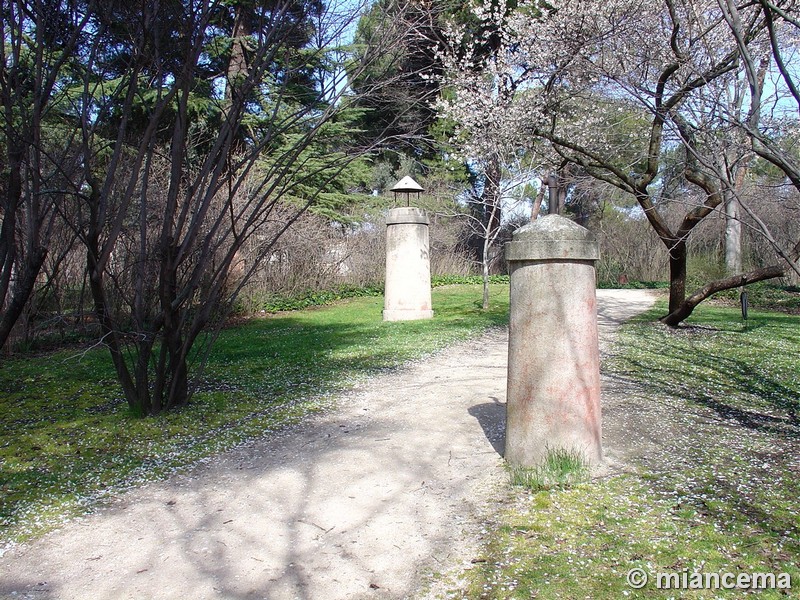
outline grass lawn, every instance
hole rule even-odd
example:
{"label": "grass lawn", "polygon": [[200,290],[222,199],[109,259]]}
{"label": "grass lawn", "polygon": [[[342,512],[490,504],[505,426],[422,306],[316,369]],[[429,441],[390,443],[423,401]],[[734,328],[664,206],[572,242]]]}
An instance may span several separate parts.
{"label": "grass lawn", "polygon": [[[662,440],[657,449],[637,458],[632,465],[606,478],[565,488],[533,492],[517,488],[511,505],[491,528],[484,556],[466,574],[467,588],[454,589],[448,597],[501,599],[736,598],[755,596],[762,598],[800,597],[800,362],[800,316],[752,312],[746,329],[736,308],[701,306],[685,327],[676,332],[652,321],[666,312],[663,304],[640,319],[623,327],[611,358],[603,364],[604,375],[623,381],[632,410],[646,411],[654,434]],[[789,572],[792,590],[656,589],[656,573],[686,573],[687,579],[695,571],[706,573]],[[643,589],[633,589],[625,580],[632,568],[642,568],[651,579]],[[637,437],[648,437],[648,431],[630,430],[632,445]]]}
{"label": "grass lawn", "polygon": [[454,342],[476,335],[486,328],[508,322],[508,285],[492,286],[492,309],[481,311],[481,286],[462,285],[436,288],[433,293],[435,319],[401,323],[382,323],[382,297],[361,297],[325,307],[252,320],[222,332],[212,352],[201,388],[186,409],[154,418],[137,419],[130,414],[117,385],[107,352],[100,348],[88,351],[68,350],[40,356],[24,356],[0,362],[0,547],[38,534],[87,509],[103,496],[147,481],[162,478],[180,468],[291,423],[311,413],[329,407],[335,394],[351,387],[360,378],[425,356]]}

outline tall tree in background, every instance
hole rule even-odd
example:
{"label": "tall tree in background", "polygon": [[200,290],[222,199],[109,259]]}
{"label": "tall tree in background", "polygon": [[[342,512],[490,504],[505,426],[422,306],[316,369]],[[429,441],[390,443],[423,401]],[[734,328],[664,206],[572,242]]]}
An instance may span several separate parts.
{"label": "tall tree in background", "polygon": [[[727,108],[715,98],[711,85],[725,87],[735,83],[745,49],[756,54],[767,38],[769,23],[761,7],[749,4],[741,18],[726,18],[716,0],[650,0],[644,3],[618,0],[611,2],[550,2],[543,9],[534,3],[516,5],[508,17],[495,9],[495,2],[476,5],[476,17],[494,20],[503,32],[502,49],[478,65],[463,62],[455,52],[448,59],[449,82],[458,93],[442,107],[458,123],[467,145],[479,143],[481,123],[489,123],[511,146],[525,147],[528,138],[546,139],[554,153],[601,181],[608,183],[633,196],[670,254],[670,312],[663,320],[672,326],[686,318],[698,303],[716,291],[782,275],[797,258],[795,250],[776,249],[783,261],[707,284],[687,297],[687,240],[700,222],[723,206],[725,189],[731,189],[730,180],[714,168],[714,154],[719,149],[707,142],[714,132],[707,130],[709,110],[724,115]],[[671,222],[659,207],[684,199],[667,197],[663,178],[665,157],[677,148],[682,148],[681,176],[698,192],[698,202],[688,205],[679,223]],[[629,114],[640,115],[645,127],[626,131],[618,127]],[[758,59],[752,58],[752,79],[758,82]],[[454,27],[453,38],[459,40],[463,30]],[[757,94],[752,94],[751,107],[759,106]]]}
{"label": "tall tree in background", "polygon": [[4,345],[30,297],[47,256],[50,237],[63,204],[73,191],[66,183],[79,168],[79,159],[70,138],[75,132],[64,128],[54,115],[53,106],[63,99],[65,82],[70,76],[72,57],[79,52],[82,32],[89,20],[88,15],[76,12],[80,2],[30,2],[3,0],[0,12],[0,32],[3,36],[0,51],[0,110],[2,114],[0,141],[0,274],[0,349]]}
{"label": "tall tree in background", "polygon": [[[376,170],[400,175],[413,174],[385,168],[388,163],[394,168],[407,162],[401,155],[411,158],[423,176],[437,162],[452,161],[456,156],[446,139],[452,132],[452,124],[446,119],[440,119],[435,106],[442,94],[446,96],[452,92],[443,85],[443,57],[446,49],[457,54],[464,61],[476,65],[492,56],[501,46],[503,19],[515,9],[511,4],[493,3],[495,19],[476,18],[466,2],[441,0],[426,3],[415,0],[381,0],[360,20],[355,39],[357,49],[377,33],[393,28],[402,37],[395,52],[385,54],[375,70],[353,79],[352,83],[362,97],[364,135],[368,138],[389,133],[386,151],[378,158]],[[464,163],[466,168],[457,170],[467,174],[460,183],[460,190],[452,190],[453,197],[467,198],[467,239],[465,243],[484,276],[484,303],[488,303],[488,280],[490,271],[497,262],[496,245],[501,238],[501,226],[504,221],[503,205],[510,182],[503,179],[518,165],[518,157],[495,144],[490,126],[483,126],[479,134],[495,146],[479,157],[470,157]],[[372,91],[373,86],[388,75],[400,75],[397,86],[382,86],[378,94]],[[462,25],[460,38],[446,40],[445,35],[450,19]]]}
{"label": "tall tree in background", "polygon": [[[518,135],[509,136],[505,120],[517,93],[515,80],[507,78],[493,81],[486,69],[487,65],[502,63],[508,49],[504,41],[509,24],[519,17],[519,3],[514,0],[489,0],[479,4],[461,4],[459,10],[453,12],[443,28],[446,34],[442,60],[446,68],[442,97],[438,103],[440,113],[451,126],[452,147],[451,154],[467,164],[473,189],[472,220],[475,225],[470,243],[484,276],[484,305],[487,300],[489,273],[498,256],[496,245],[502,242],[501,229],[506,219],[504,204],[514,196],[509,192],[519,186],[521,177],[533,178],[534,164],[542,162],[530,152],[533,143],[521,144]],[[468,97],[474,93],[477,104],[472,111],[458,113],[448,110],[463,97]],[[459,81],[449,78],[455,71],[454,64],[465,77]],[[534,7],[526,16],[538,13]]]}
{"label": "tall tree in background", "polygon": [[[102,333],[127,402],[137,414],[153,414],[185,404],[191,396],[215,330],[246,280],[282,235],[304,212],[329,200],[343,172],[367,149],[347,146],[352,133],[353,98],[347,87],[345,33],[359,15],[357,5],[325,5],[307,0],[128,2],[5,0],[4,7],[13,5],[16,20],[4,19],[6,40],[16,40],[19,55],[43,56],[47,69],[32,70],[32,90],[47,85],[56,93],[39,93],[40,111],[58,122],[64,133],[57,147],[75,160],[59,164],[61,195],[74,215],[71,226],[85,248],[91,293]],[[59,39],[70,41],[69,53],[49,45],[43,14],[57,14]],[[28,135],[32,152],[44,152],[41,120]],[[30,100],[17,96],[11,101],[13,111],[24,110]],[[13,75],[8,59],[3,65],[3,83]],[[247,243],[252,252],[246,263],[239,252]],[[367,59],[351,72],[372,67]],[[28,168],[39,169],[42,163],[31,159]]]}
{"label": "tall tree in background", "polygon": [[[800,162],[794,141],[786,145],[787,134],[796,131],[800,113],[800,76],[797,72],[797,37],[800,32],[797,1],[772,2],[761,0],[751,5],[740,7],[729,0],[717,0],[722,16],[740,52],[747,89],[748,111],[745,116],[741,110],[725,112],[726,119],[747,138],[753,153],[781,171],[796,190],[800,193]],[[800,275],[800,239],[788,250],[773,238],[768,229],[755,213],[737,194],[738,189],[728,190],[746,212],[756,221],[778,254]],[[764,47],[749,43],[747,25],[755,16],[763,19],[767,40]]]}
{"label": "tall tree in background", "polygon": [[[359,21],[354,37],[354,65],[370,64],[351,75],[350,84],[358,96],[358,107],[364,110],[360,123],[365,139],[382,139],[387,150],[407,154],[421,160],[434,152],[429,131],[437,116],[433,105],[439,93],[442,67],[438,55],[441,38],[441,22],[436,3],[427,3],[416,0],[377,0]],[[388,35],[395,37],[391,50],[384,52],[375,61],[370,56],[381,44],[376,45],[377,40],[386,39]]]}

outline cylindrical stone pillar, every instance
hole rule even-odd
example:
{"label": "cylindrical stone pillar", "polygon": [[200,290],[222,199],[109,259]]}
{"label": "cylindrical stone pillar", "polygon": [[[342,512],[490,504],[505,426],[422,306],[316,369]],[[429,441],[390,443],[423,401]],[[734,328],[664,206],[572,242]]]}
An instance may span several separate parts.
{"label": "cylindrical stone pillar", "polygon": [[580,452],[590,464],[602,461],[599,356],[596,298],[595,262],[599,257],[598,245],[593,235],[583,227],[559,215],[547,215],[517,230],[505,248],[510,274],[510,326],[507,395],[507,423],[505,457],[511,465],[536,466],[542,463],[550,450],[563,449]]}
{"label": "cylindrical stone pillar", "polygon": [[426,319],[433,316],[431,292],[429,245],[429,221],[424,211],[415,207],[401,207],[390,210],[387,221],[386,244],[386,267],[385,298],[383,314],[383,321],[396,321]]}

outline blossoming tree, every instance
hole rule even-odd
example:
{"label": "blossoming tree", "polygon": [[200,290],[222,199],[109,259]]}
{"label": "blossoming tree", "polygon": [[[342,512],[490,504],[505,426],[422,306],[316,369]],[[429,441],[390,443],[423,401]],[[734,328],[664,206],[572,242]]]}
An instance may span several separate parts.
{"label": "blossoming tree", "polygon": [[[633,196],[670,254],[670,312],[662,321],[673,326],[687,318],[697,304],[715,292],[782,275],[797,264],[800,247],[785,248],[775,243],[775,263],[709,283],[687,297],[687,239],[703,219],[724,207],[726,195],[736,194],[736,172],[719,167],[720,137],[729,146],[745,143],[738,154],[746,158],[751,144],[756,153],[780,167],[788,159],[775,142],[776,125],[797,127],[797,113],[765,116],[763,95],[771,95],[775,104],[784,92],[797,99],[789,68],[779,68],[790,39],[784,30],[798,28],[790,10],[757,3],[741,9],[726,0],[589,0],[582,2],[558,0],[544,4],[536,2],[477,2],[472,9],[476,19],[493,25],[485,30],[499,32],[495,49],[490,55],[466,58],[456,50],[469,31],[455,24],[447,31],[452,46],[446,57],[447,83],[453,93],[440,102],[441,111],[457,123],[456,137],[467,156],[482,157],[499,143],[513,148],[530,148],[532,140],[545,140],[559,160],[579,166],[584,172]],[[664,183],[665,156],[674,157],[677,150],[681,175],[696,192],[676,198]],[[660,208],[669,202],[683,202],[686,208],[679,222],[670,221]],[[730,93],[742,79],[743,68],[750,85],[745,98],[730,103]],[[775,64],[782,77],[770,88],[763,83]],[[741,122],[742,106],[750,117]],[[797,171],[787,168],[787,178]]]}

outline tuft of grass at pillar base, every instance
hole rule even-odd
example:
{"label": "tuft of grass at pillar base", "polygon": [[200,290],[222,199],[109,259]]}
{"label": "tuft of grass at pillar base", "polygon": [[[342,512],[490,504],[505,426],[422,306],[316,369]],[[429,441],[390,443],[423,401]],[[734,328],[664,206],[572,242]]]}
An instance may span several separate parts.
{"label": "tuft of grass at pillar base", "polygon": [[582,452],[561,448],[555,448],[548,450],[542,463],[533,467],[509,466],[509,473],[511,485],[520,486],[532,491],[555,489],[563,489],[588,480],[590,473],[590,466]]}
{"label": "tuft of grass at pillar base", "polygon": [[304,416],[331,407],[334,397],[366,377],[425,357],[454,343],[480,334],[487,328],[508,323],[508,285],[493,285],[491,309],[481,310],[481,286],[460,285],[433,290],[435,318],[423,321],[382,323],[382,297],[360,297],[328,306],[252,320],[222,331],[211,355],[200,390],[186,408],[154,418],[136,418],[127,410],[106,351],[71,349],[45,355],[16,357],[0,363],[0,548],[33,537],[90,508],[103,498],[147,481],[157,480],[198,461],[301,420]]}
{"label": "tuft of grass at pillar base", "polygon": [[[736,307],[701,306],[683,328],[671,329],[656,322],[667,310],[662,302],[651,312],[622,327],[617,342],[602,366],[604,376],[624,382],[625,421],[632,444],[653,437],[660,442],[641,455],[631,454],[612,475],[570,487],[526,492],[512,487],[512,499],[486,533],[483,552],[446,597],[476,599],[579,599],[660,598],[703,599],[755,597],[769,599],[797,598],[800,585],[800,381],[800,316],[752,311],[746,326]],[[722,573],[790,573],[792,590],[656,589],[656,573]],[[641,567],[651,578],[643,589],[634,589],[625,581],[628,571]]]}

